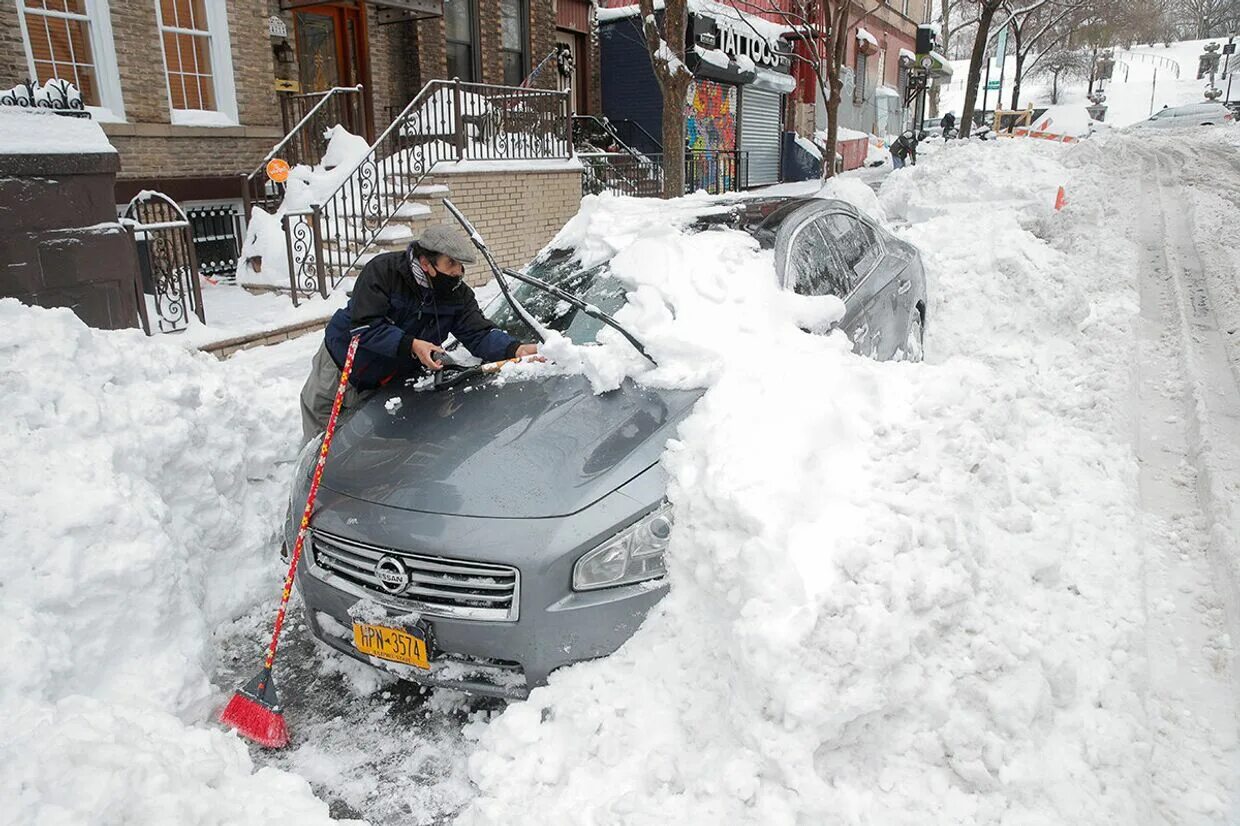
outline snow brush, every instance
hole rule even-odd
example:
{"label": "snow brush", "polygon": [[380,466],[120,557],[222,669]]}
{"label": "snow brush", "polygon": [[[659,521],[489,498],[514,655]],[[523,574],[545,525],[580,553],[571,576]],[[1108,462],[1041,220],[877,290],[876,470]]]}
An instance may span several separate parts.
{"label": "snow brush", "polygon": [[219,716],[219,721],[253,742],[268,748],[284,748],[289,742],[288,730],[272,676],[273,665],[298,563],[300,558],[329,449],[337,424],[360,336],[353,336],[347,353],[303,512],[288,571],[283,584],[282,594],[272,636],[261,671],[234,694]]}

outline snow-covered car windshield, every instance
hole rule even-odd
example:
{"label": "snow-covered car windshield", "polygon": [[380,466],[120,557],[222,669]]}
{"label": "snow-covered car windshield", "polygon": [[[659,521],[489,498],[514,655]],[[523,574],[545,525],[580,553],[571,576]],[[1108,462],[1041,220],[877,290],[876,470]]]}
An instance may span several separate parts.
{"label": "snow-covered car windshield", "polygon": [[[525,271],[577,297],[611,316],[623,306],[626,294],[623,285],[611,275],[610,262],[606,261],[590,268],[582,269],[573,249],[553,249],[538,258]],[[531,285],[509,278],[508,282],[513,295],[526,310],[543,325],[564,335],[578,343],[592,342],[605,324],[572,304]],[[485,313],[492,322],[522,341],[529,337],[529,330],[501,294],[497,295],[487,306]]]}

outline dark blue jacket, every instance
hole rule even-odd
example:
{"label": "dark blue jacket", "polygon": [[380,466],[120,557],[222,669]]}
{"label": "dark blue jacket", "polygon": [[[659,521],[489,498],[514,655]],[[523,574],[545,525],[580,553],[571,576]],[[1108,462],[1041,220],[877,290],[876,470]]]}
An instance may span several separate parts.
{"label": "dark blue jacket", "polygon": [[326,329],[324,343],[337,366],[343,365],[352,335],[362,333],[349,382],[359,389],[372,389],[390,381],[413,377],[423,369],[410,351],[414,338],[440,345],[451,333],[475,356],[488,362],[512,357],[520,343],[506,332],[496,327],[482,314],[472,290],[458,278],[438,275],[432,282],[432,289],[422,288],[414,279],[407,251],[379,255],[366,264],[358,278],[347,306],[335,312]]}

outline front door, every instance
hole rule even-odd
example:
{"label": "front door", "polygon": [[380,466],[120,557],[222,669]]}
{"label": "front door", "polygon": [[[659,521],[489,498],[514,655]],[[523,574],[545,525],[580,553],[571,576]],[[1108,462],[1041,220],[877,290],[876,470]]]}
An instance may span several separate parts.
{"label": "front door", "polygon": [[353,122],[358,118],[350,107],[345,110],[345,128],[371,141],[373,118],[371,90],[368,80],[369,60],[364,11],[359,2],[356,6],[321,5],[298,8],[294,13],[300,87],[302,93],[324,92],[338,86],[347,87],[363,83],[364,123]]}

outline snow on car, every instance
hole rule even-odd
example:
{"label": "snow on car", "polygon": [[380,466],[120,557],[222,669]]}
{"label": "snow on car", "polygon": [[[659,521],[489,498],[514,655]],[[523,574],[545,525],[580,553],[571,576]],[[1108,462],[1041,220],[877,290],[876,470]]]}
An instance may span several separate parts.
{"label": "snow on car", "polygon": [[[664,555],[674,520],[659,456],[701,394],[693,388],[642,387],[629,380],[607,393],[594,394],[587,378],[537,366],[519,383],[479,375],[460,383],[413,381],[390,390],[353,414],[336,433],[298,576],[313,634],[336,649],[420,683],[523,698],[557,668],[611,654],[635,631],[647,612],[666,592]],[[730,244],[764,262],[729,276],[739,285],[782,289],[789,304],[824,302],[832,317],[806,322],[808,330],[847,332],[855,350],[880,359],[921,358],[926,302],[925,278],[916,249],[892,236],[845,201],[808,198],[706,199],[664,211],[669,221],[711,246]],[[531,264],[526,273],[566,292],[559,295],[525,281],[487,307],[490,318],[520,341],[541,331],[588,346],[604,331],[616,334],[599,313],[624,315],[628,290],[638,286],[623,266],[624,245],[602,260],[597,252],[561,237]],[[304,450],[289,502],[304,502],[318,450],[314,441]],[[291,506],[285,528],[285,547],[294,546],[301,507]],[[665,242],[669,256],[686,240],[674,233]],[[514,308],[519,306],[538,322],[534,330]],[[616,215],[609,232],[625,231],[623,219]]]}

